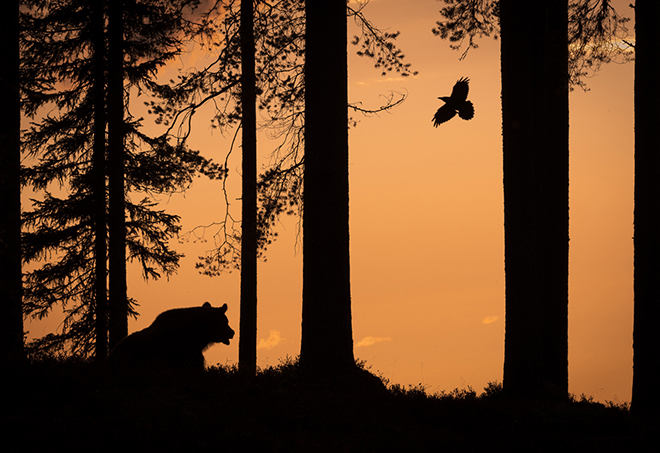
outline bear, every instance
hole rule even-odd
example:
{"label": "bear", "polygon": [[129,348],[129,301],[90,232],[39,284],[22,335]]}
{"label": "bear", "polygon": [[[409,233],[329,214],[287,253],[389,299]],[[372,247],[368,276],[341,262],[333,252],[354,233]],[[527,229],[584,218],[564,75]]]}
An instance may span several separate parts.
{"label": "bear", "polygon": [[157,316],[150,326],[142,330],[132,333],[117,343],[110,353],[109,361],[112,365],[133,366],[163,366],[181,369],[204,369],[205,365],[203,351],[214,343],[223,343],[229,345],[235,333],[230,327],[226,316],[227,304],[218,308],[212,307],[209,302],[205,302],[201,307],[193,307],[173,309],[164,312]]}

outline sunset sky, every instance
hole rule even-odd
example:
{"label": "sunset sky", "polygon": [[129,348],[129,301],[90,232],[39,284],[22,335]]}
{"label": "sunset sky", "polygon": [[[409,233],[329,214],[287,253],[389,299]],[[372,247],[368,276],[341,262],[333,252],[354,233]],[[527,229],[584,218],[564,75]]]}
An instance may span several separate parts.
{"label": "sunset sky", "polygon": [[[490,381],[501,381],[504,355],[504,250],[499,41],[483,40],[460,62],[460,53],[431,33],[443,4],[434,0],[372,0],[364,14],[382,29],[402,31],[397,43],[419,75],[410,78],[382,77],[369,60],[355,56],[355,47],[349,47],[349,101],[375,108],[392,91],[408,94],[404,104],[375,118],[352,113],[359,124],[350,130],[350,209],[353,327],[356,357],[393,383],[423,385],[431,392],[469,386],[479,391]],[[633,64],[607,66],[588,82],[588,93],[578,88],[570,94],[570,219],[569,392],[590,395],[597,400],[630,401],[632,377],[633,139]],[[258,366],[276,365],[282,357],[298,355],[300,346],[302,275],[302,246],[297,217],[282,218],[278,239],[268,250],[267,261],[259,264]],[[213,248],[214,227],[173,245],[185,255],[179,273],[168,280],[144,283],[136,266],[129,267],[129,296],[138,300],[141,318],[129,321],[129,332],[148,326],[157,314],[169,308],[200,305],[206,300],[217,306],[228,303],[230,326],[239,331],[239,271],[213,278],[199,275],[194,266],[198,256]],[[182,215],[183,232],[223,220],[222,182],[198,179],[185,194],[159,198],[166,211]],[[476,116],[470,121],[455,118],[435,129],[430,119],[460,77],[468,77]],[[194,123],[191,145],[218,162],[224,160],[234,131],[223,134],[210,129],[208,120],[200,116]],[[240,153],[234,152],[230,161],[229,197],[234,218],[240,219]],[[230,346],[215,345],[206,352],[207,364],[237,362],[238,336]],[[261,164],[266,165],[276,144],[261,134],[258,142]],[[58,323],[26,324],[32,338],[50,332]],[[614,1],[620,13],[632,17],[627,0]],[[349,37],[358,32],[351,20]]]}

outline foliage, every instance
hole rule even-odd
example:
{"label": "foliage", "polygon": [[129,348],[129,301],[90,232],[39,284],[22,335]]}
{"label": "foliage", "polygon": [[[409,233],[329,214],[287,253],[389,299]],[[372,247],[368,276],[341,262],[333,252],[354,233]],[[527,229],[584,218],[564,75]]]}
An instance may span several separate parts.
{"label": "foliage", "polygon": [[571,84],[586,89],[586,85],[583,79],[592,76],[601,69],[602,64],[614,62],[630,62],[633,57],[634,44],[629,40],[627,25],[630,19],[617,13],[610,0],[574,0],[569,3],[569,71]]}
{"label": "foliage", "polygon": [[651,451],[659,433],[658,423],[645,423],[634,418],[626,408],[587,401],[556,403],[529,403],[504,397],[492,398],[484,393],[466,399],[461,390],[439,397],[394,386],[387,390],[361,387],[355,384],[343,388],[318,386],[308,383],[294,362],[259,370],[254,379],[246,379],[235,366],[217,366],[200,373],[163,370],[156,377],[150,369],[112,370],[78,360],[61,361],[48,359],[35,361],[11,381],[13,392],[5,392],[0,403],[0,420],[8,436],[7,442],[20,442],[27,451],[37,451],[54,444],[77,450],[88,449],[102,440],[104,448],[115,451],[158,448],[204,450],[221,445],[224,451],[470,451],[498,450],[535,451]]}
{"label": "foliage", "polygon": [[[586,90],[584,79],[594,75],[604,63],[617,62],[627,62],[631,60],[634,45],[629,39],[627,25],[630,19],[619,14],[612,5],[611,0],[569,0],[569,68],[570,84]],[[441,38],[450,40],[450,48],[457,50],[463,49],[460,59],[464,59],[471,48],[478,48],[477,39],[491,36],[496,39],[499,37],[499,10],[500,0],[442,0],[445,5],[440,11],[442,20],[437,21],[432,33]]]}
{"label": "foliage", "polygon": [[361,35],[355,35],[350,43],[355,46],[359,45],[361,49],[357,51],[357,55],[370,58],[373,62],[375,68],[381,70],[381,75],[384,76],[393,71],[404,77],[418,74],[410,70],[412,64],[403,62],[405,56],[400,49],[397,48],[394,41],[400,35],[399,31],[391,33],[379,29],[371,22],[366,17],[363,12],[368,3],[368,1],[358,2],[357,8],[348,7],[348,16],[354,19],[361,31]]}
{"label": "foliage", "polygon": [[464,59],[471,48],[479,48],[475,39],[492,36],[497,39],[499,35],[499,0],[443,0],[445,6],[439,11],[444,20],[436,22],[436,27],[431,30],[433,34],[450,41],[450,47],[455,50],[460,50],[464,45],[467,37],[468,41],[460,59]]}

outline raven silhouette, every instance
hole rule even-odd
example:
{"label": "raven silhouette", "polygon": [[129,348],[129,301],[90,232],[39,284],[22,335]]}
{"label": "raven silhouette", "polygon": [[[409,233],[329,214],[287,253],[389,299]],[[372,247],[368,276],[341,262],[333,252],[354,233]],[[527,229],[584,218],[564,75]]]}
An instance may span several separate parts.
{"label": "raven silhouette", "polygon": [[467,100],[469,79],[465,77],[457,81],[453,88],[451,96],[437,98],[446,102],[443,106],[437,110],[432,120],[434,123],[434,128],[454,117],[458,113],[459,117],[465,120],[471,120],[474,116],[474,108],[472,102]]}

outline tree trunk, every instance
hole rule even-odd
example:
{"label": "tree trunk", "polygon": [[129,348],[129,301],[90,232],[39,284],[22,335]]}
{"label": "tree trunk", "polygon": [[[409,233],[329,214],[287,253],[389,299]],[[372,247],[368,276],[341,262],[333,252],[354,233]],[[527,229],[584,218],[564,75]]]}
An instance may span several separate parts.
{"label": "tree trunk", "polygon": [[104,2],[93,3],[93,52],[93,91],[94,113],[94,126],[92,186],[93,207],[95,270],[94,288],[95,310],[95,353],[97,360],[103,360],[108,354],[108,314],[107,291],[107,240],[105,151],[106,153],[105,74],[105,25]]}
{"label": "tree trunk", "polygon": [[551,395],[565,398],[568,394],[568,341],[567,336],[568,296],[568,87],[567,2],[549,0],[530,2],[523,0],[501,0],[501,49],[505,221],[506,319],[504,387],[508,393],[529,396]]}
{"label": "tree trunk", "polygon": [[108,150],[109,202],[109,269],[110,317],[109,324],[110,348],[114,347],[128,332],[128,313],[126,271],[126,240],[124,163],[125,159],[124,140],[123,34],[123,0],[113,0],[109,2],[108,19]]}
{"label": "tree trunk", "polygon": [[660,355],[660,337],[654,324],[660,315],[660,152],[657,139],[657,129],[660,122],[658,107],[660,100],[660,88],[656,79],[660,69],[660,50],[657,44],[657,21],[660,17],[660,3],[653,0],[638,0],[635,7],[636,23],[635,70],[635,185],[634,236],[634,367],[631,410],[641,415],[659,415],[660,393],[656,373],[658,359]]}
{"label": "tree trunk", "polygon": [[22,293],[21,241],[20,166],[20,135],[19,44],[19,1],[13,0],[5,5],[0,26],[0,35],[4,50],[3,62],[0,68],[0,104],[2,108],[2,117],[0,123],[0,215],[0,293],[2,297],[0,304],[0,359],[1,363],[15,364],[24,360],[23,337]]}
{"label": "tree trunk", "polygon": [[241,3],[241,47],[242,69],[241,81],[242,127],[242,223],[240,329],[239,346],[239,369],[247,375],[256,374],[257,317],[257,206],[256,116],[255,47],[253,29],[253,0],[243,1]]}
{"label": "tree trunk", "polygon": [[351,310],[349,241],[348,117],[347,74],[347,35],[346,2],[341,0],[322,2],[306,2],[305,133],[304,209],[303,222],[303,305],[300,364],[309,369],[335,371],[354,367]]}

